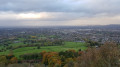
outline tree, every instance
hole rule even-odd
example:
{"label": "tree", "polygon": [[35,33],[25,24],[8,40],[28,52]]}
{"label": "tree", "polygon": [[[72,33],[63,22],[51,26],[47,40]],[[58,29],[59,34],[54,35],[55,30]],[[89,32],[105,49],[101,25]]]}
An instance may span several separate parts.
{"label": "tree", "polygon": [[119,63],[120,64],[119,60],[120,52],[120,51],[117,45],[113,43],[106,43],[99,48],[90,48],[80,56],[77,58],[76,67],[120,67]]}
{"label": "tree", "polygon": [[10,59],[10,62],[13,63],[17,63],[17,61],[18,61],[16,57],[14,57]]}
{"label": "tree", "polygon": [[74,67],[74,63],[75,62],[71,61],[67,63],[64,67]]}
{"label": "tree", "polygon": [[7,60],[6,56],[0,56],[0,64],[8,64],[8,60]]}
{"label": "tree", "polygon": [[50,66],[48,67],[54,67],[57,63],[57,65],[61,66],[61,60],[59,55],[57,54],[59,53],[53,52],[48,52],[43,54],[43,58],[42,62],[46,65]]}
{"label": "tree", "polygon": [[38,44],[37,49],[40,49],[40,45],[39,46]]}

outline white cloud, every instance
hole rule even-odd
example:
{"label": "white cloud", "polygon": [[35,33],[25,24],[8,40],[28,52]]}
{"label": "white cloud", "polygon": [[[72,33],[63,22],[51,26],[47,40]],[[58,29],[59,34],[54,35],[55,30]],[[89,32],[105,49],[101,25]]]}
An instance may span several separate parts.
{"label": "white cloud", "polygon": [[103,13],[94,15],[90,16],[92,15],[87,15],[84,13],[72,13],[56,12],[43,12],[37,13],[33,12],[27,13],[11,13],[13,12],[3,13],[4,12],[0,13],[0,22],[1,20],[0,25],[6,26],[4,25],[11,26],[49,26],[56,25],[54,26],[61,25],[99,25],[114,24],[120,24],[120,14],[116,15],[110,15],[106,13]]}
{"label": "white cloud", "polygon": [[80,17],[84,17],[85,15],[85,13],[81,13],[67,12],[69,13],[65,12],[33,12],[21,13],[7,12],[0,12],[0,20],[7,20],[5,19],[9,20],[7,19],[12,20],[16,20],[14,19],[19,20],[35,20],[48,21],[59,21],[57,20],[61,21],[70,20],[76,19]]}

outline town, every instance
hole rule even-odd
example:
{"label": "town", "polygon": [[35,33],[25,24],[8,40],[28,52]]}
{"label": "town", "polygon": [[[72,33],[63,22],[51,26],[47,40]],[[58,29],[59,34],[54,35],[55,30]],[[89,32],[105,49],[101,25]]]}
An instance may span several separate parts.
{"label": "town", "polygon": [[[83,55],[89,56],[89,51],[91,55],[90,59],[93,57],[91,56],[95,54],[93,53],[92,55],[91,51],[94,50],[96,54],[96,57],[98,54],[96,53],[101,53],[100,57],[102,54],[103,56],[105,51],[110,52],[111,52],[111,46],[114,51],[112,51],[112,52],[114,56],[114,52],[118,51],[120,49],[116,49],[119,47],[120,43],[120,25],[108,25],[106,26],[66,26],[48,27],[34,27],[28,28],[30,27],[22,28],[0,28],[0,59],[2,59],[5,61],[0,60],[0,63],[3,65],[9,65],[7,66],[17,63],[17,65],[15,65],[19,67],[19,65],[24,65],[24,63],[27,63],[28,67],[47,67],[45,66],[51,67],[63,67],[67,65],[68,65],[67,67],[70,65],[76,63],[74,62],[78,62],[77,64],[79,65],[79,62],[81,59],[78,57],[83,57],[85,56]],[[83,61],[87,62],[85,59],[85,58],[81,60]],[[112,57],[110,58],[113,60],[114,60]],[[116,45],[118,46],[114,46],[114,44]],[[110,50],[107,49],[110,48]],[[107,54],[108,56],[110,55],[108,54]],[[110,63],[111,62],[107,61],[108,62]],[[6,67],[4,66],[3,66],[1,67]],[[119,54],[118,52],[117,55]],[[94,60],[93,62],[95,63]],[[106,57],[105,55],[104,57]],[[103,49],[105,50],[102,50]],[[78,59],[80,60],[77,60]],[[52,61],[49,61],[50,60]],[[57,63],[57,66],[56,65]],[[36,66],[37,65],[39,66]]]}

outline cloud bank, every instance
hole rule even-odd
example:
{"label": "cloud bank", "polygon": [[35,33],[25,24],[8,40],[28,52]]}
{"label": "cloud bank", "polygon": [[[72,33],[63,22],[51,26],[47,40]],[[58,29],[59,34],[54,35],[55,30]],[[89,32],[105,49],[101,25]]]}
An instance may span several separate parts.
{"label": "cloud bank", "polygon": [[120,24],[120,4],[120,0],[0,0],[0,26],[40,26],[63,25],[99,25],[116,24]]}

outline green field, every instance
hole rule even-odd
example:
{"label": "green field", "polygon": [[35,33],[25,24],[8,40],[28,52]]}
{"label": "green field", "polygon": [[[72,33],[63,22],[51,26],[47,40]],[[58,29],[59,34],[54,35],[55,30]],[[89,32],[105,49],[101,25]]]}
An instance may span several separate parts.
{"label": "green field", "polygon": [[[37,47],[24,47],[13,50],[14,55],[17,57],[20,57],[18,56],[23,54],[30,53],[38,53],[43,51],[52,52],[58,52],[67,50],[72,49],[76,50],[76,51],[80,49],[84,50],[87,49],[86,44],[84,43],[77,42],[79,43],[73,42],[65,42],[65,45],[59,46],[50,46],[40,47],[40,49],[37,49]],[[4,52],[0,52],[0,55],[5,55],[9,54],[10,51],[8,50]],[[16,45],[17,45],[17,44],[16,43]]]}
{"label": "green field", "polygon": [[10,46],[14,46],[15,48],[15,46],[26,45],[24,43],[20,42],[21,43],[16,43],[10,44]]}

